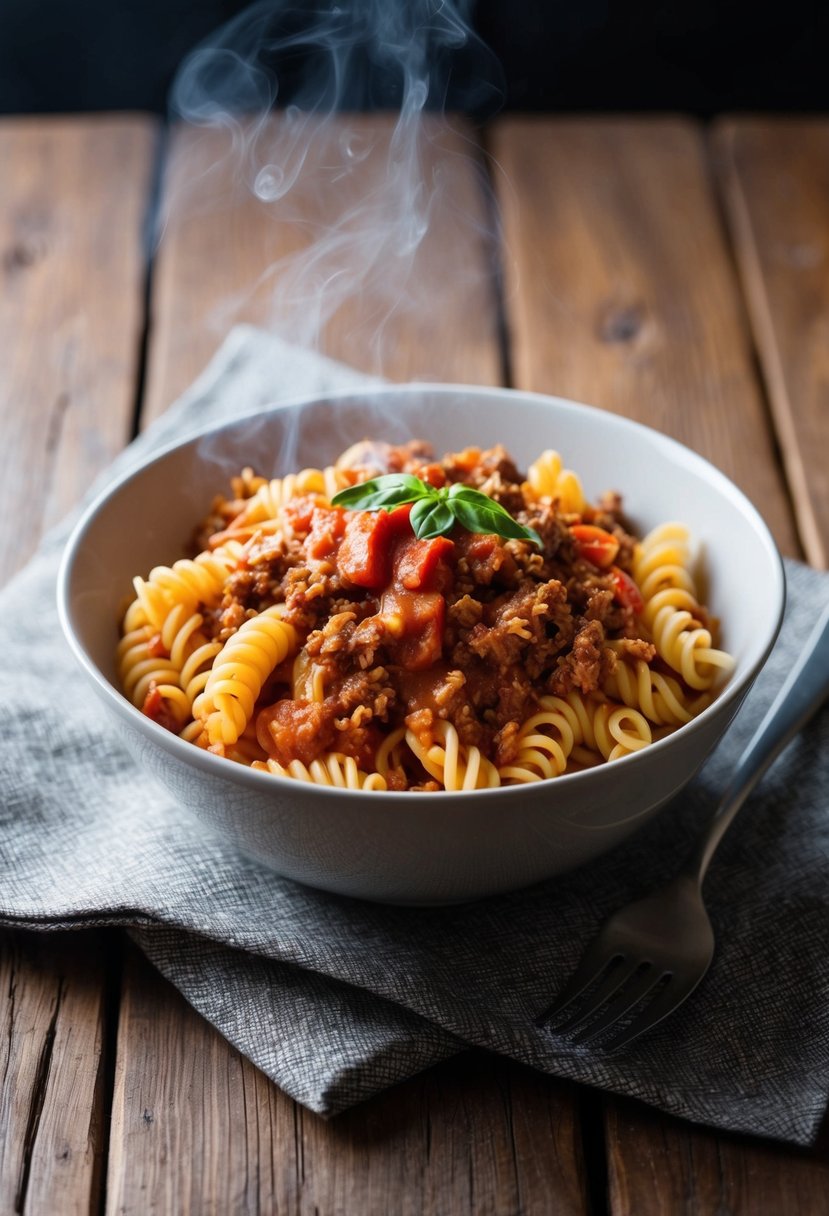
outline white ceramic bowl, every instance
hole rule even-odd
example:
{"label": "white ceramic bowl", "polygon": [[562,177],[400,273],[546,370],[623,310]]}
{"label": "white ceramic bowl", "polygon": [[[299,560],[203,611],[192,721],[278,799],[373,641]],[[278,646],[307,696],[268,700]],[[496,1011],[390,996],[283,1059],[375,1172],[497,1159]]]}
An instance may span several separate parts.
{"label": "white ceramic bowl", "polygon": [[[653,430],[593,408],[556,398],[491,388],[417,385],[376,389],[291,404],[231,423],[164,452],[108,489],[86,512],[68,544],[59,581],[60,616],[71,646],[121,735],[147,770],[245,852],[279,873],[316,887],[373,900],[404,903],[457,902],[521,887],[591,861],[645,823],[689,781],[720,738],[771,649],[783,611],[784,579],[779,554],[758,512],[730,481],[702,458]],[[131,576],[177,559],[215,494],[226,489],[229,476],[248,464],[270,476],[331,462],[343,448],[367,435],[399,441],[418,436],[432,442],[436,452],[503,442],[523,468],[545,448],[554,447],[580,476],[589,498],[616,488],[640,533],[673,518],[687,523],[701,548],[705,601],[722,622],[722,645],[736,657],[736,670],[716,702],[674,735],[621,760],[548,782],[468,793],[369,793],[316,787],[250,770],[185,743],[134,709],[118,690],[114,662],[119,614],[131,592]]]}

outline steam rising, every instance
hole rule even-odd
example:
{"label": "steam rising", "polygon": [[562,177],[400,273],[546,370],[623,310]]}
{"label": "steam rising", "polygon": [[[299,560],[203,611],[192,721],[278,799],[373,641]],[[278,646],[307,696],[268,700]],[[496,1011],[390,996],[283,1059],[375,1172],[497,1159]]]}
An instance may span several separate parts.
{"label": "steam rising", "polygon": [[[240,189],[273,215],[292,242],[250,287],[251,293],[267,292],[270,327],[283,338],[306,347],[325,349],[330,322],[340,326],[339,354],[353,342],[353,362],[368,371],[383,372],[388,344],[409,315],[429,316],[437,276],[420,274],[422,259],[429,260],[429,225],[440,215],[441,280],[447,289],[474,293],[481,285],[483,259],[468,258],[470,225],[482,239],[490,235],[479,192],[469,207],[457,189],[460,167],[457,134],[453,138],[443,114],[445,105],[479,114],[494,108],[500,99],[497,63],[468,27],[462,6],[434,0],[359,0],[298,6],[282,0],[259,0],[189,55],[180,68],[171,93],[171,115],[203,129],[212,151],[179,174],[168,204],[189,214],[238,200]],[[244,301],[230,300],[218,321],[224,328]]]}

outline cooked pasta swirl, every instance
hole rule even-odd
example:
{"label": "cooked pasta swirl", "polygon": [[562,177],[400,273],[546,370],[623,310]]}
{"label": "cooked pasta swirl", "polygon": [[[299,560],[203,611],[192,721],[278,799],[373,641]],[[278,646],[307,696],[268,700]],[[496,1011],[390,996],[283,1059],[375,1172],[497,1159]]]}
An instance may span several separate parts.
{"label": "cooked pasta swirl", "polygon": [[152,688],[156,688],[169,706],[173,707],[181,727],[190,719],[194,700],[206,684],[210,665],[222,648],[222,642],[207,640],[201,630],[203,615],[189,612],[184,604],[179,604],[170,610],[159,633],[150,625],[142,626],[125,635],[118,647],[117,658],[119,675],[125,692],[140,709]]}
{"label": "cooked pasta swirl", "polygon": [[325,685],[324,670],[322,666],[313,662],[307,652],[303,649],[297,655],[293,665],[291,682],[292,688],[291,694],[294,699],[321,703],[325,697]]}
{"label": "cooked pasta swirl", "polygon": [[720,673],[730,671],[735,663],[731,655],[714,647],[711,633],[698,619],[701,612],[693,578],[690,572],[690,556],[687,530],[681,524],[670,523],[662,525],[647,535],[634,553],[633,573],[644,600],[642,618],[649,629],[659,656],[680,674],[689,687],[699,690],[710,689]]}
{"label": "cooked pasta swirl", "polygon": [[160,566],[153,569],[147,580],[137,577],[133,580],[137,598],[127,611],[124,626],[127,633],[140,624],[149,623],[158,631],[162,629],[171,609],[178,604],[184,605],[190,612],[194,612],[200,603],[211,604],[220,598],[226,578],[235,564],[236,556],[224,550],[213,553],[201,553],[194,559],[181,559],[169,567]]}
{"label": "cooked pasta swirl", "polygon": [[118,673],[124,693],[139,709],[142,705],[152,685],[178,684],[179,674],[167,655],[160,655],[153,643],[159,632],[146,624],[128,631],[121,640],[116,652],[116,660]]}
{"label": "cooked pasta swirl", "polygon": [[[602,687],[609,696],[642,713],[654,725],[679,725],[689,721],[704,708],[708,698],[695,697],[691,702],[678,680],[656,671],[642,659],[634,659],[621,654],[614,670]],[[607,647],[618,652],[621,648],[620,644],[609,640]]]}
{"label": "cooked pasta swirl", "polygon": [[280,604],[266,609],[257,616],[245,621],[225,645],[207,680],[204,691],[196,700],[193,707],[194,716],[203,720],[210,744],[235,744],[252,716],[256,700],[268,675],[297,647],[298,639],[295,629],[283,620],[284,606]]}
{"label": "cooked pasta swirl", "polygon": [[565,772],[575,741],[575,733],[569,717],[558,708],[546,708],[526,719],[522,726],[517,739],[517,756],[511,764],[501,766],[498,771],[502,782],[526,783],[555,777]]}
{"label": "cooked pasta swirl", "polygon": [[582,513],[585,507],[585,498],[581,482],[577,474],[571,470],[564,468],[561,454],[551,449],[547,449],[529,466],[526,485],[532,497],[547,498],[558,501],[561,510],[570,513]]}
{"label": "cooked pasta swirl", "polygon": [[430,745],[424,746],[413,731],[407,729],[405,738],[408,746],[429,774],[447,790],[469,790],[499,786],[500,780],[497,767],[486,758],[478,747],[464,747],[460,742],[457,730],[451,723],[439,719],[432,726],[433,740]]}
{"label": "cooked pasta swirl", "polygon": [[379,772],[367,773],[359,769],[355,758],[339,753],[325,753],[307,765],[298,760],[293,760],[285,767],[273,759],[252,762],[252,768],[309,783],[346,789],[363,790],[387,790],[386,780]]}
{"label": "cooked pasta swirl", "polygon": [[235,525],[251,525],[278,518],[282,507],[291,500],[301,495],[318,494],[330,498],[349,483],[343,472],[332,466],[322,469],[309,467],[300,472],[269,480],[261,479],[254,493],[246,503],[243,510],[234,522]]}
{"label": "cooked pasta swirl", "polygon": [[[646,746],[652,742],[652,732],[646,719],[638,710],[610,701],[596,700],[573,691],[564,698],[549,696],[541,697],[540,702],[544,710],[558,712],[567,720],[573,733],[574,745],[571,753],[575,759],[583,759],[578,747],[584,747],[588,753],[599,753],[606,760],[614,760]],[[589,754],[584,759],[590,762]]]}

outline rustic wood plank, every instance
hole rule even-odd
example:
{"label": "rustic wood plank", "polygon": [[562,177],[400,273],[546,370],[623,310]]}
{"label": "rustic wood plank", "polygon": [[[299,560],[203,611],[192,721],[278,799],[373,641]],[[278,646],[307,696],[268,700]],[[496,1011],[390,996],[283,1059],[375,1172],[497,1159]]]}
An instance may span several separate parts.
{"label": "rustic wood plank", "polygon": [[[520,387],[556,392],[620,412],[672,434],[722,467],[759,505],[785,552],[797,553],[796,533],[760,390],[752,370],[750,345],[727,245],[717,219],[701,132],[687,123],[670,120],[507,120],[496,127],[491,147],[509,185],[502,183],[509,290],[507,301],[515,382]],[[768,1178],[777,1168],[793,1189],[812,1196],[825,1179],[809,1155],[696,1129],[633,1105],[605,1102],[612,1211],[621,1213],[793,1210],[766,1206]],[[724,1193],[735,1206],[717,1205]]]}
{"label": "rustic wood plank", "polygon": [[0,937],[0,1022],[4,1047],[0,1055],[0,1212],[87,1213],[97,1204],[102,1180],[101,1166],[106,1144],[104,1121],[104,1010],[106,939],[102,933],[46,935],[4,932]]}
{"label": "rustic wood plank", "polygon": [[801,1151],[784,1145],[737,1136],[715,1136],[703,1129],[661,1116],[635,1102],[608,1103],[609,1173],[611,1208],[614,1216],[705,1216],[710,1213],[728,1212],[730,1216],[753,1216],[757,1213],[779,1216],[792,1212],[818,1216],[829,1214],[829,1137],[826,1133],[813,1151]]}
{"label": "rustic wood plank", "polygon": [[504,173],[500,180],[507,251],[507,302],[515,385],[572,397],[645,422],[677,438],[713,461],[738,483],[758,505],[785,553],[799,552],[781,473],[775,460],[762,395],[754,373],[738,290],[710,186],[704,140],[697,126],[678,120],[537,120],[509,118],[496,125],[491,148]]}
{"label": "rustic wood plank", "polygon": [[143,311],[144,251],[142,233],[154,152],[155,122],[145,117],[93,117],[82,119],[14,118],[0,122],[0,347],[4,353],[0,369],[0,519],[15,521],[0,531],[0,582],[25,562],[43,530],[58,520],[130,437]]}
{"label": "rustic wood plank", "polygon": [[[353,292],[318,335],[318,348],[365,371],[398,380],[421,379],[499,383],[501,371],[496,304],[490,278],[489,224],[475,146],[461,127],[457,132],[435,128],[422,148],[422,177],[428,184],[439,166],[441,196],[432,208],[429,229],[417,254],[413,274],[392,304],[373,280],[360,281],[360,268],[367,251],[355,239],[342,257]],[[154,322],[144,424],[160,413],[201,371],[234,320],[272,325],[273,286],[282,280],[269,269],[281,259],[308,249],[310,237],[297,224],[281,220],[282,211],[262,204],[250,191],[232,187],[233,161],[219,168],[227,147],[224,135],[184,127],[173,130],[164,187],[165,223],[154,274],[153,299]],[[290,212],[314,221],[314,236],[331,231],[338,218],[361,201],[382,195],[389,162],[392,121],[380,115],[349,118],[347,126],[362,149],[373,148],[350,177],[331,184],[318,162],[326,159],[328,144],[311,144],[303,172],[290,195]],[[378,216],[378,222],[399,227],[402,215]],[[304,314],[315,309],[314,298],[296,305]],[[390,254],[389,278],[396,273]]]}
{"label": "rustic wood plank", "polygon": [[[0,348],[3,352],[0,373],[0,583],[22,565],[45,529],[73,505],[130,434],[143,312],[143,223],[154,156],[155,122],[141,117],[76,119],[13,118],[0,121]],[[0,1008],[5,1056],[0,1082],[0,1210],[73,1213],[91,1211],[99,1203],[107,1135],[108,1096],[104,1087],[107,935],[98,934],[38,936],[7,933],[0,947]]]}
{"label": "rustic wood plank", "polygon": [[473,1216],[511,1212],[547,1216],[553,1194],[561,1216],[586,1212],[578,1141],[571,1116],[572,1087],[551,1085],[546,1078],[476,1052],[434,1069],[333,1120],[325,1121],[293,1103],[195,1014],[135,950],[128,957],[116,1076],[107,1210],[124,1214],[175,1211],[231,1214],[260,1210],[314,1216],[318,1213],[359,1213],[369,1216],[469,1213]]}
{"label": "rustic wood plank", "polygon": [[[443,1214],[448,1211],[547,1213],[551,1194],[559,1196],[561,1213],[583,1213],[587,1206],[580,1163],[578,1110],[573,1088],[475,1054],[471,1063],[450,1064],[327,1124],[292,1103],[230,1047],[136,957],[126,972],[121,1014],[107,1194],[108,1209],[114,1213],[178,1209],[210,1212],[267,1211]],[[221,207],[169,216],[154,271],[147,403],[141,418],[145,426],[202,368],[223,334],[206,324],[211,315],[228,316],[221,306],[251,287],[274,258],[302,244],[296,228],[276,222],[256,204],[227,190]],[[382,368],[388,376],[498,382],[501,375],[497,305],[485,233],[488,221],[472,161],[455,156],[447,170],[455,206],[437,208],[412,287],[430,307],[392,316],[386,324]],[[369,290],[331,320],[321,339],[324,352],[368,370],[378,370],[368,320],[376,310]],[[181,129],[173,137],[171,166],[164,179],[167,198],[181,189],[182,175],[208,171],[215,160],[215,143]],[[370,191],[381,180],[382,162],[369,158],[351,188],[355,197]],[[253,293],[238,317],[261,322],[267,318],[267,294]],[[374,131],[378,152],[389,144],[390,124],[375,118],[361,125],[364,138]],[[333,221],[344,201],[333,194],[325,199]],[[457,224],[457,209],[472,214],[473,225]],[[449,144],[457,154],[463,144],[453,136]],[[211,189],[224,193],[214,176]]]}
{"label": "rustic wood plank", "polygon": [[757,349],[767,388],[804,550],[809,562],[822,569],[829,565],[829,306],[829,120],[789,119],[739,119],[724,121],[715,132],[714,152]]}

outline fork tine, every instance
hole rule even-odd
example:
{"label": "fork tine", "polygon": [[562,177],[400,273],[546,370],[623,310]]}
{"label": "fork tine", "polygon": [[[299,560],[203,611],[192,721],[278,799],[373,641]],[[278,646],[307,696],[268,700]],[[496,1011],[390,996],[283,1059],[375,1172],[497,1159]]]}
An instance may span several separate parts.
{"label": "fork tine", "polygon": [[607,952],[599,948],[599,943],[594,940],[582,957],[578,967],[553,1003],[534,1019],[534,1025],[541,1027],[554,1018],[576,999],[583,991],[600,978],[610,965],[615,971],[615,965],[624,959],[620,952],[608,959]]}
{"label": "fork tine", "polygon": [[[595,1040],[633,1009],[657,987],[666,974],[663,968],[656,968],[651,964],[637,961],[632,964],[629,974],[636,972],[644,966],[642,972],[634,982],[625,986],[618,994],[601,1015],[575,1038],[579,1045]],[[600,1002],[596,1001],[591,1008],[578,1022],[568,1027],[571,1032],[588,1020],[592,1013],[598,1011]]]}
{"label": "fork tine", "polygon": [[682,979],[674,974],[671,980],[636,1017],[604,1046],[603,1050],[608,1053],[617,1051],[626,1046],[634,1039],[656,1025],[669,1015],[692,994],[704,976],[704,973],[691,979]]}
{"label": "fork tine", "polygon": [[570,1035],[601,1011],[603,1007],[623,990],[627,992],[627,986],[641,965],[640,960],[628,959],[618,956],[604,976],[601,983],[589,996],[583,1007],[577,1010],[564,1022],[557,1025],[556,1032]]}

